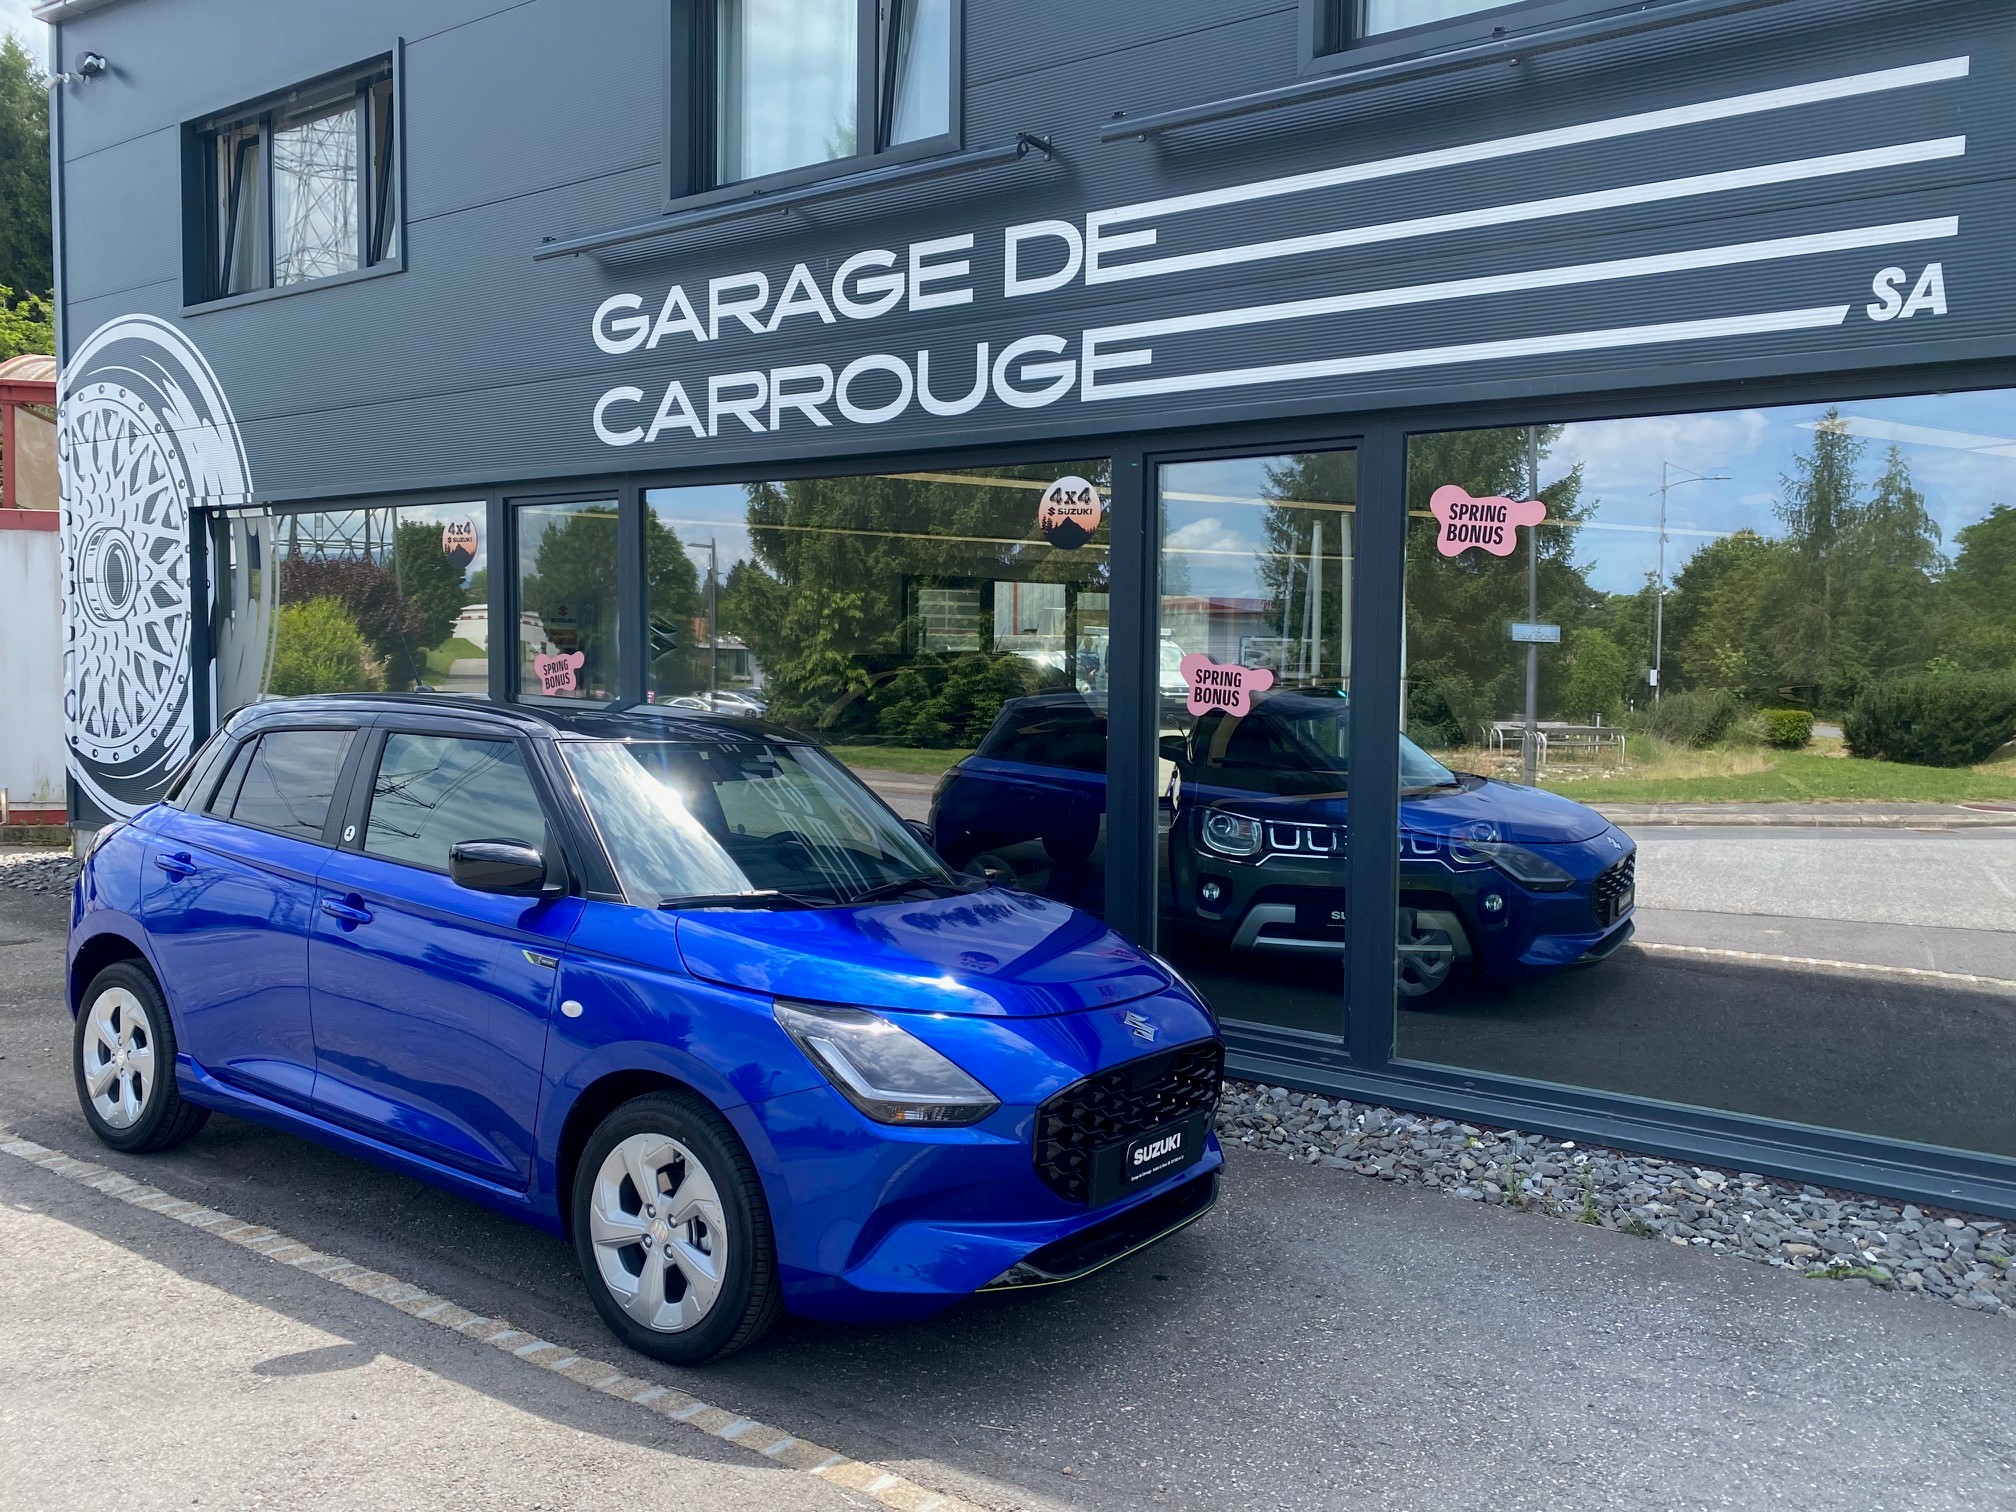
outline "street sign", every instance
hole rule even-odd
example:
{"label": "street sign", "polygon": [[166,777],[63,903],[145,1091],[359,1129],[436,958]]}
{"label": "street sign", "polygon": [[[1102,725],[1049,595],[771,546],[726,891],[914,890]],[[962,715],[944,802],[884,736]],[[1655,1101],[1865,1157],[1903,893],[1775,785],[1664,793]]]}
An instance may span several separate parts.
{"label": "street sign", "polygon": [[1510,628],[1511,638],[1514,643],[1557,644],[1561,641],[1561,627],[1555,624],[1514,622]]}

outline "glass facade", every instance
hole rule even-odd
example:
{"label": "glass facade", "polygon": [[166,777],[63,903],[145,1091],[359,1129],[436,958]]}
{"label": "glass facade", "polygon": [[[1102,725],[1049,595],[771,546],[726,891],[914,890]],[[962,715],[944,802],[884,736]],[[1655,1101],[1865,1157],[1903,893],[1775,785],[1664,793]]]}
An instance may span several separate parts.
{"label": "glass facade", "polygon": [[520,607],[515,630],[519,695],[610,702],[618,696],[620,629],[619,599],[620,511],[614,498],[521,506],[514,510],[517,539],[516,601]]}

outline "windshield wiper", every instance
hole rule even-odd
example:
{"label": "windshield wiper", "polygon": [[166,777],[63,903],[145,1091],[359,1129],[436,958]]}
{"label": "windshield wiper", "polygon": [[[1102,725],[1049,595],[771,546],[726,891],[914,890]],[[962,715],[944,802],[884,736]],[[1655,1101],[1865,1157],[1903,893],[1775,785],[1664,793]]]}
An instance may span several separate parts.
{"label": "windshield wiper", "polygon": [[1453,776],[1447,780],[1424,784],[1419,784],[1402,790],[1402,797],[1437,791],[1448,790],[1464,791],[1466,786],[1460,777]]}
{"label": "windshield wiper", "polygon": [[816,898],[774,889],[760,889],[746,892],[687,895],[662,899],[657,906],[662,910],[744,908],[746,909],[821,908],[834,906],[835,899]]}
{"label": "windshield wiper", "polygon": [[944,879],[924,876],[882,882],[849,896],[845,901],[848,907],[898,895],[926,886],[941,888],[947,885]]}

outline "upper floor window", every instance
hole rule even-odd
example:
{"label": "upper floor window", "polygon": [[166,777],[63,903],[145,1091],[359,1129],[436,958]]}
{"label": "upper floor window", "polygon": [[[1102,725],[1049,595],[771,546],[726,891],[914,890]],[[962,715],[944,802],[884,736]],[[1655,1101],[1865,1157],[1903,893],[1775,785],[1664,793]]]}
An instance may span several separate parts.
{"label": "upper floor window", "polygon": [[1485,41],[1500,33],[1520,32],[1633,8],[1626,0],[1304,0],[1306,16],[1313,4],[1315,54],[1321,56],[1351,53],[1368,60],[1383,60],[1426,48]]}
{"label": "upper floor window", "polygon": [[309,283],[392,262],[399,256],[400,204],[393,69],[389,58],[193,125],[188,131],[187,268],[191,303]]}
{"label": "upper floor window", "polygon": [[675,61],[692,80],[691,109],[674,127],[688,139],[675,196],[783,174],[807,175],[829,165],[949,137],[956,131],[958,0],[675,0]]}
{"label": "upper floor window", "polygon": [[1343,10],[1356,12],[1356,23],[1346,35],[1352,38],[1368,38],[1468,16],[1476,13],[1507,8],[1508,0],[1344,0]]}

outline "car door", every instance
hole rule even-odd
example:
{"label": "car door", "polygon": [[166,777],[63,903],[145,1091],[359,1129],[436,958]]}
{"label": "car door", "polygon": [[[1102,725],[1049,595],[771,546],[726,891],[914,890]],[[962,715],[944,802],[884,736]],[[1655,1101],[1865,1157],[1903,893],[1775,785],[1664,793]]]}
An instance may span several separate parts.
{"label": "car door", "polygon": [[562,955],[581,908],[579,897],[525,898],[484,894],[457,885],[448,875],[449,851],[459,841],[507,838],[538,846],[563,877],[565,866],[529,745],[511,736],[436,724],[376,731],[343,840],[321,875],[308,957],[314,1009],[318,1112],[331,1119],[462,1170],[518,1189],[529,1185],[545,1042]]}
{"label": "car door", "polygon": [[151,873],[140,916],[180,1029],[181,1051],[221,1082],[298,1107],[310,1106],[315,1069],[307,948],[318,873],[332,853],[331,812],[358,734],[354,727],[269,727],[244,739],[233,749],[213,790],[184,809],[163,805],[152,820]]}

